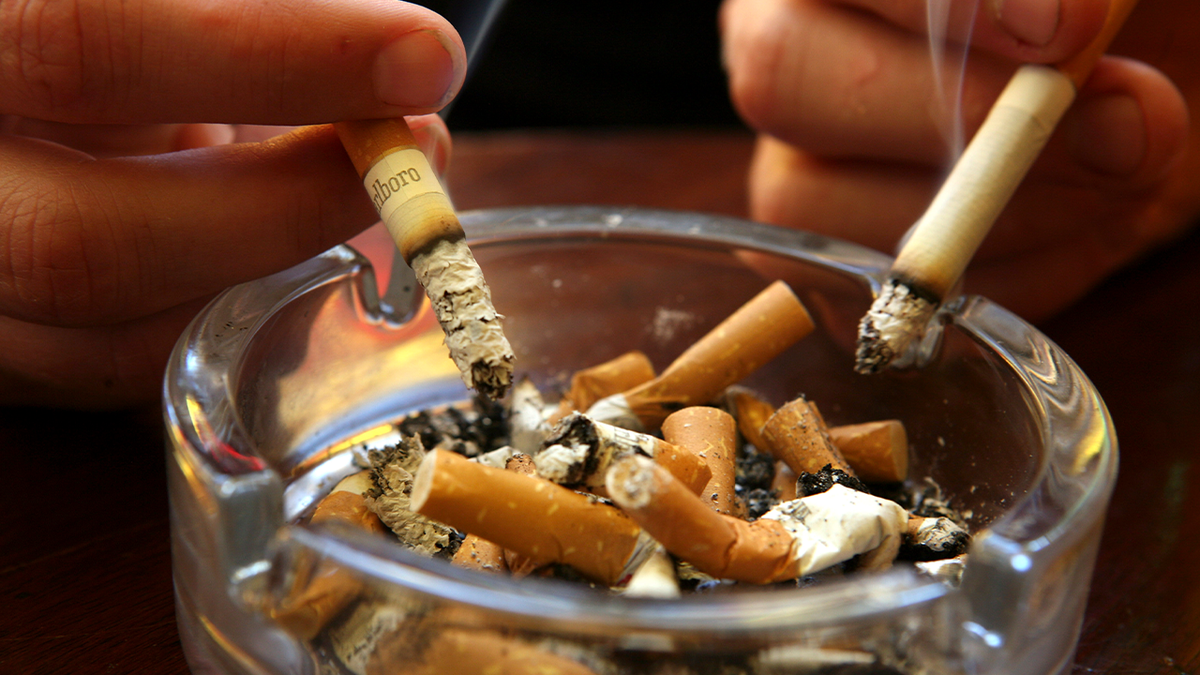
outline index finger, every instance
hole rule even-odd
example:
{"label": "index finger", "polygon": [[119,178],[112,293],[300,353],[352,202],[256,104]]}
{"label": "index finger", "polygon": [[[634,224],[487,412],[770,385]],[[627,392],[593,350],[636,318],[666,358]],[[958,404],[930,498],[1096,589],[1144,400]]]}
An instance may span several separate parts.
{"label": "index finger", "polygon": [[392,117],[438,111],[461,87],[466,61],[463,43],[449,22],[428,9],[395,0],[345,0],[337,2],[310,2],[306,0],[139,0],[115,3],[104,0],[17,0],[0,5],[0,112],[71,123],[211,122],[296,125],[359,117]]}

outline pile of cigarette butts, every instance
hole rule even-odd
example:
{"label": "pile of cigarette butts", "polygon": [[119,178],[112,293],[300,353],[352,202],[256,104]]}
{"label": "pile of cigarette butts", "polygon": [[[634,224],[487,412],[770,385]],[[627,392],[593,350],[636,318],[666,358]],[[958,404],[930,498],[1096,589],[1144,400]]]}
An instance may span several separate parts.
{"label": "pile of cigarette butts", "polygon": [[[724,320],[658,374],[645,355],[635,351],[575,373],[558,403],[548,404],[530,380],[519,381],[497,415],[453,407],[419,413],[420,433],[399,422],[400,442],[364,452],[363,470],[341,481],[316,507],[312,523],[338,522],[392,537],[418,552],[486,573],[575,579],[607,592],[669,600],[684,592],[767,584],[807,585],[823,577],[883,570],[901,558],[952,584],[961,570],[969,535],[960,518],[942,503],[923,509],[871,493],[899,495],[908,477],[909,451],[903,422],[893,419],[827,426],[816,404],[800,396],[778,408],[737,383],[814,330],[809,314],[788,285],[776,281]],[[605,668],[529,646],[491,633],[464,635],[449,629],[435,632],[443,648],[414,644],[415,623],[369,611],[373,627],[344,650],[343,665],[357,673],[397,672],[394,664],[404,661],[402,672],[474,672],[440,663],[434,652],[471,653],[470,660],[494,664],[522,658],[535,665],[496,672],[597,673]],[[363,620],[362,586],[351,575],[318,567],[269,610],[275,620],[293,633],[310,640],[332,623],[339,629]],[[463,428],[485,417],[492,433],[463,433]]]}

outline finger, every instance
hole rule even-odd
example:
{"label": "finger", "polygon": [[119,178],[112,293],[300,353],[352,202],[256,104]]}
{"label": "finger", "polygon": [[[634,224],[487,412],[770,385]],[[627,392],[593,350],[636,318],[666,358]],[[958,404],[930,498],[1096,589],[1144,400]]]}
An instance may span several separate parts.
{"label": "finger", "polygon": [[[834,0],[842,4],[866,10],[892,23],[918,34],[929,34],[932,28],[945,28],[947,39],[959,44],[968,44],[1014,61],[1037,63],[1051,63],[1063,60],[1080,51],[1094,39],[1103,25],[1109,4],[1109,0],[981,0],[974,2],[919,0]],[[938,15],[944,8],[945,16]]]}
{"label": "finger", "polygon": [[60,147],[26,139],[9,138],[0,143],[0,164],[9,171],[5,200],[0,201],[0,221],[10,223],[0,244],[0,313],[22,320],[63,325],[81,325],[140,317],[240,282],[284,269],[343,241],[378,219],[337,137],[329,127],[305,128],[263,143],[227,145],[153,157],[94,160]]}
{"label": "finger", "polygon": [[465,50],[456,32],[442,17],[422,7],[393,0],[355,0],[315,3],[298,0],[184,0],[177,2],[157,0],[55,2],[16,0],[0,8],[0,110],[28,117],[73,123],[211,122],[277,124],[304,124],[356,117],[388,117],[437,111],[459,90],[465,70]]}
{"label": "finger", "polygon": [[117,409],[156,402],[161,393],[163,369],[178,337],[208,299],[202,298],[142,319],[98,328],[62,328],[24,322],[0,316],[0,405],[30,405],[96,409]]}
{"label": "finger", "polygon": [[228,143],[234,141],[234,129],[228,125],[216,124],[109,125],[87,124],[71,124],[17,117],[4,129],[8,133],[45,140],[77,150],[99,158],[158,154]]}
{"label": "finger", "polygon": [[[946,156],[943,96],[935,79],[925,41],[916,35],[895,29],[866,14],[814,1],[772,0],[736,0],[724,6],[722,18],[725,53],[731,97],[740,114],[752,127],[824,157],[863,158],[942,164]],[[968,123],[977,125],[1012,73],[1013,64],[980,55],[971,59],[962,94],[962,112]]]}

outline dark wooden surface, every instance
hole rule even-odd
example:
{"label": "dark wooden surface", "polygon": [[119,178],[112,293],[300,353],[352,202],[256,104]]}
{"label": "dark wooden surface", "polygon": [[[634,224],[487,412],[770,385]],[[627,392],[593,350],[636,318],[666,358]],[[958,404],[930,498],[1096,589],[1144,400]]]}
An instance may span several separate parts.
{"label": "dark wooden surface", "polygon": [[[176,632],[172,594],[162,432],[158,410],[87,414],[41,409],[0,409],[0,674],[188,672]],[[1200,672],[1200,435],[1194,431],[1200,408],[1200,236],[1195,234],[1123,273],[1043,328],[1087,371],[1104,396],[1115,419],[1122,452],[1121,471],[1097,565],[1074,673],[1167,674]],[[458,136],[449,185],[460,208],[532,204],[596,203],[676,208],[740,215],[745,211],[743,177],[751,146],[750,137],[736,133],[518,133]]]}

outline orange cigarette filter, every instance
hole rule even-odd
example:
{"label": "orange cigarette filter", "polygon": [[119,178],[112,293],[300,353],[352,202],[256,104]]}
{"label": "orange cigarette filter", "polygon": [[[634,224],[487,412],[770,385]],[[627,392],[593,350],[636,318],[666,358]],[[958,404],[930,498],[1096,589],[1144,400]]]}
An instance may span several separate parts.
{"label": "orange cigarette filter", "polygon": [[761,431],[763,427],[776,410],[775,406],[746,388],[738,386],[731,386],[726,390],[725,401],[727,406],[731,411],[737,423],[738,430],[746,441],[762,452],[767,452]]}
{"label": "orange cigarette filter", "polygon": [[908,477],[909,449],[905,427],[900,420],[890,419],[850,425],[833,426],[828,429],[830,440],[861,480],[869,483],[902,482]]}
{"label": "orange cigarette filter", "polygon": [[791,556],[793,538],[779,521],[762,519],[751,522],[716,512],[705,500],[692,493],[665,470],[644,457],[630,456],[616,463],[609,471],[606,486],[612,499],[671,553],[712,577],[761,584],[796,578],[796,568]]}
{"label": "orange cigarette filter", "polygon": [[816,473],[827,464],[854,476],[854,471],[831,441],[824,423],[816,407],[800,397],[779,408],[763,427],[762,436],[766,446],[765,450],[788,465],[798,475],[803,472]]}
{"label": "orange cigarette filter", "polygon": [[779,501],[783,502],[798,498],[797,482],[799,476],[784,462],[776,460],[775,465],[775,473],[771,485],[771,489],[777,493]]}
{"label": "orange cigarette filter", "polygon": [[452,560],[452,564],[467,569],[490,572],[502,572],[508,569],[503,548],[474,534],[467,534]]}
{"label": "orange cigarette filter", "polygon": [[430,637],[430,631],[421,627],[403,625],[382,642],[368,662],[365,671],[367,675],[451,675],[595,675],[594,671],[578,662],[542,649],[532,644],[487,630],[472,630],[450,627],[437,630]]}
{"label": "orange cigarette filter", "polygon": [[600,364],[576,372],[572,377],[569,389],[564,395],[556,412],[551,417],[548,423],[553,424],[573,411],[586,411],[597,401],[608,396],[620,393],[655,378],[655,370],[648,357],[641,351],[633,350]]}
{"label": "orange cigarette filter", "polygon": [[771,360],[812,331],[814,324],[807,310],[786,283],[777,280],[753,298],[686,350],[657,377],[624,393],[626,404],[647,430],[657,429],[669,414],[684,407],[709,403],[727,387],[738,382]]}
{"label": "orange cigarette filter", "polygon": [[[325,625],[361,593],[363,587],[357,577],[332,563],[320,561],[306,571],[298,572],[292,592],[268,610],[269,615],[285,629],[303,639],[313,639]],[[338,522],[381,536],[387,530],[382,522],[368,509],[361,493],[337,489],[320,501],[311,519],[314,524]]]}
{"label": "orange cigarette filter", "polygon": [[701,458],[706,462],[711,474],[710,478],[699,493],[718,513],[739,517],[745,517],[745,508],[736,494],[736,455],[737,427],[733,417],[724,411],[713,407],[703,406],[692,406],[671,414],[663,421],[662,432],[664,440]]}
{"label": "orange cigarette filter", "polygon": [[638,525],[618,509],[549,481],[479,464],[450,451],[436,450],[427,454],[414,479],[411,504],[414,511],[467,533],[475,534],[541,564],[557,562],[569,565],[585,576],[607,585],[615,585],[630,574],[650,548]]}

